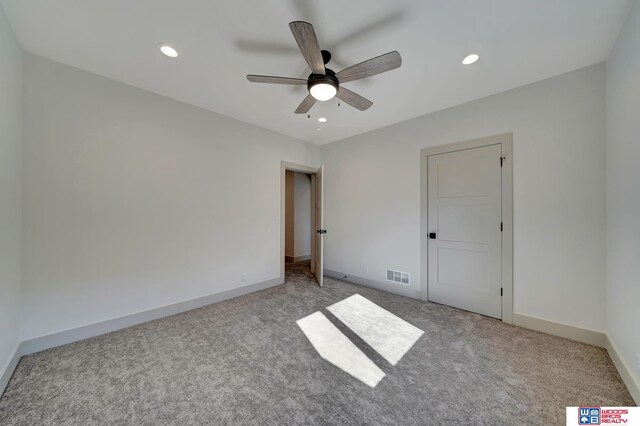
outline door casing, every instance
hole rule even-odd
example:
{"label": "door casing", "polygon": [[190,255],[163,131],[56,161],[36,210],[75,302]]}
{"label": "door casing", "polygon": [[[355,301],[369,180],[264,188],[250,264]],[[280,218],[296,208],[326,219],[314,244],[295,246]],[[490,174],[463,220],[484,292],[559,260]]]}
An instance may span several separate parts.
{"label": "door casing", "polygon": [[[502,263],[501,275],[503,292],[502,301],[502,322],[513,323],[513,177],[512,133],[498,135],[428,148],[421,150],[421,249],[421,297],[422,301],[428,301],[428,246],[429,242],[428,235],[428,156],[493,145],[500,144],[502,156],[501,193],[502,204],[501,209],[503,228],[501,235],[502,251]],[[495,161],[501,161],[498,157]]]}
{"label": "door casing", "polygon": [[312,216],[311,237],[311,264],[312,272],[315,272],[315,259],[318,254],[316,252],[316,238],[318,238],[316,232],[316,220],[315,200],[316,194],[315,176],[319,169],[319,166],[309,166],[283,161],[281,161],[281,201],[280,216],[281,228],[280,249],[280,282],[285,283],[285,206],[286,184],[286,170],[304,173],[312,176],[311,212]]}
{"label": "door casing", "polygon": [[324,284],[324,240],[323,235],[319,232],[324,232],[323,207],[324,199],[324,181],[323,177],[324,167],[322,164],[315,174],[311,174],[312,182],[312,244],[314,245],[312,253],[312,264],[311,271],[315,276],[321,288]]}

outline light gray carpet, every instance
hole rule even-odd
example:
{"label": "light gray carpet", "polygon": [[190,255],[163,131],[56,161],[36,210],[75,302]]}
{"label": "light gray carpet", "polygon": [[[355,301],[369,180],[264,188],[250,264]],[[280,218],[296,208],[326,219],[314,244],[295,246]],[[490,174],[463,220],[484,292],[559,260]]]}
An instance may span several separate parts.
{"label": "light gray carpet", "polygon": [[[108,424],[162,425],[167,424],[334,424],[339,425],[376,424],[399,425],[424,424],[565,424],[565,405],[633,406],[632,400],[608,356],[603,349],[515,327],[485,317],[434,304],[426,303],[328,279],[323,290],[314,285],[306,263],[288,265],[285,285],[22,358],[0,404],[0,425]],[[357,292],[426,332],[394,368],[328,312],[326,307]],[[373,389],[321,359],[298,327],[296,320],[320,310],[386,373],[386,377]]]}

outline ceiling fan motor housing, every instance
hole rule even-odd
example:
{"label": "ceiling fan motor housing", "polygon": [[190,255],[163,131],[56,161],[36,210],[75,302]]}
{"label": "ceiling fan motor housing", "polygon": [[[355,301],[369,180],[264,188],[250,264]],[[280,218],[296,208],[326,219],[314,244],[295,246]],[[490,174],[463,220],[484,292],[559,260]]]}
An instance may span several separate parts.
{"label": "ceiling fan motor housing", "polygon": [[326,71],[326,75],[318,74],[313,73],[309,75],[308,80],[308,90],[310,91],[312,87],[318,84],[328,84],[334,87],[337,91],[339,87],[339,82],[336,76],[334,71],[327,68]]}

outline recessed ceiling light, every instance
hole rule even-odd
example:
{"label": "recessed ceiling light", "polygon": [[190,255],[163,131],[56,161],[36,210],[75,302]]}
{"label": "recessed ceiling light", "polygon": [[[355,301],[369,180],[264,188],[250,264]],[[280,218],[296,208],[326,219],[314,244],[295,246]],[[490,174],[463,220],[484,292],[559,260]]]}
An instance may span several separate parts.
{"label": "recessed ceiling light", "polygon": [[465,65],[469,65],[474,63],[479,60],[479,55],[477,54],[470,54],[463,59],[462,63]]}
{"label": "recessed ceiling light", "polygon": [[323,123],[327,122],[327,118],[323,117],[319,117],[317,121]]}
{"label": "recessed ceiling light", "polygon": [[165,44],[160,44],[160,51],[165,55],[168,57],[173,58],[177,58],[178,54],[177,50],[170,46]]}

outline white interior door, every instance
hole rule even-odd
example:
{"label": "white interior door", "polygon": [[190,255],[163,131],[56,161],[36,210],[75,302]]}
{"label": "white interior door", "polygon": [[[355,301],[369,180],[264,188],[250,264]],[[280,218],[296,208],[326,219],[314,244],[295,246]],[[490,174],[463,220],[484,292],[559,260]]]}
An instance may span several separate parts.
{"label": "white interior door", "polygon": [[500,144],[428,156],[428,300],[497,318],[502,318],[501,287],[501,169],[500,164],[501,148]]}
{"label": "white interior door", "polygon": [[322,164],[316,173],[315,184],[315,219],[316,227],[315,250],[314,262],[315,261],[314,273],[320,286],[323,287],[323,241],[326,230],[324,229],[323,214],[323,192],[324,188],[323,179],[323,171],[324,167]]}

